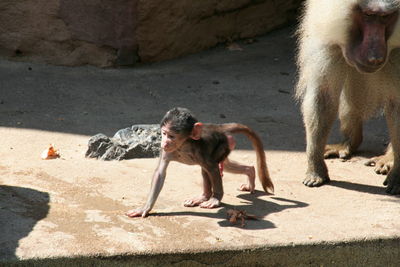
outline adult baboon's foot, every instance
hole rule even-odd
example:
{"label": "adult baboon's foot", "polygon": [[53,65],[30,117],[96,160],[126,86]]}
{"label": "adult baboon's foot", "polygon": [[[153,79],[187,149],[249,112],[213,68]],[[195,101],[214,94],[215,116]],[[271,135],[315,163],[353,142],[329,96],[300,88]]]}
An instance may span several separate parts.
{"label": "adult baboon's foot", "polygon": [[386,192],[392,195],[399,195],[400,193],[400,170],[398,169],[392,169],[387,176],[387,177],[383,183],[386,187],[387,185]]}
{"label": "adult baboon's foot", "polygon": [[385,154],[385,155],[374,157],[370,159],[366,162],[365,163],[366,166],[373,166],[375,167],[374,170],[377,174],[381,174],[385,175],[389,173],[389,172],[393,167],[394,160],[392,155],[389,155]]}
{"label": "adult baboon's foot", "polygon": [[352,153],[350,148],[349,144],[345,143],[340,143],[338,144],[329,144],[325,146],[324,158],[335,158],[348,159],[350,158]]}
{"label": "adult baboon's foot", "polygon": [[318,187],[329,182],[330,181],[329,177],[323,177],[319,176],[316,174],[307,174],[306,178],[303,180],[303,184],[309,187]]}

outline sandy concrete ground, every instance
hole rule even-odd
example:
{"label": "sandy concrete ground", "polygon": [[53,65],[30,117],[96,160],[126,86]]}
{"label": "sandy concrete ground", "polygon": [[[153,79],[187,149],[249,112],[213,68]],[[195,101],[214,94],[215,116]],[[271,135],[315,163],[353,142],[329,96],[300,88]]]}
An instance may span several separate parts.
{"label": "sandy concrete ground", "polygon": [[[294,102],[292,94],[295,78],[293,29],[284,29],[260,38],[253,44],[239,43],[243,51],[233,51],[219,47],[206,52],[173,61],[124,69],[99,69],[91,67],[70,68],[4,61],[0,61],[0,261],[54,257],[125,255],[169,253],[250,249],[309,244],[337,243],[400,237],[400,197],[386,195],[382,184],[384,177],[374,173],[373,169],[362,165],[367,158],[381,153],[388,139],[384,120],[378,117],[368,122],[365,128],[365,141],[358,155],[346,162],[335,159],[327,160],[332,182],[320,188],[307,188],[301,184],[305,172],[304,131],[298,105]],[[276,190],[274,195],[266,195],[257,180],[257,193],[249,194],[237,191],[238,186],[245,181],[245,177],[229,174],[224,175],[225,194],[221,208],[210,210],[183,207],[183,200],[201,192],[200,168],[176,163],[170,166],[165,185],[152,214],[146,219],[125,217],[124,212],[144,204],[157,159],[142,159],[106,162],[84,158],[89,137],[97,133],[111,135],[119,129],[140,123],[158,123],[165,111],[174,106],[188,107],[204,122],[241,122],[254,128],[264,140],[269,168]],[[226,221],[226,211],[231,208],[242,209],[259,217],[259,221],[247,221],[244,228]],[[247,141],[239,137],[239,145],[232,158],[251,165],[255,162],[255,155]],[[40,159],[40,152],[53,142],[61,151],[61,158],[47,161]],[[339,140],[336,126],[331,141]]]}

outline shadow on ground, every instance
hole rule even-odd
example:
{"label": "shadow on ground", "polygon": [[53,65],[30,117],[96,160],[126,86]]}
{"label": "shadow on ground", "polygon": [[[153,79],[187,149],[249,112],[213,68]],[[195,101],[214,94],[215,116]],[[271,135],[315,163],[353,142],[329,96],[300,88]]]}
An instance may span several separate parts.
{"label": "shadow on ground", "polygon": [[[304,129],[298,105],[293,96],[294,85],[296,80],[294,28],[290,27],[275,31],[257,39],[251,44],[238,41],[243,51],[231,51],[223,46],[183,58],[154,64],[139,65],[132,68],[103,69],[87,66],[74,68],[28,63],[0,61],[0,127],[12,127],[61,132],[91,136],[100,133],[111,136],[118,130],[136,124],[149,124],[158,123],[167,110],[176,106],[187,107],[195,113],[200,121],[217,123],[238,122],[248,125],[256,130],[264,142],[265,148],[269,150],[304,151],[305,147]],[[382,129],[386,129],[382,119],[367,127],[365,141],[372,137],[375,143],[382,140]],[[251,144],[238,138],[238,149],[251,149]]]}
{"label": "shadow on ground", "polygon": [[[222,206],[217,213],[206,212],[202,212],[198,210],[191,212],[173,212],[167,213],[159,212],[150,216],[200,216],[221,220],[217,223],[222,227],[240,227],[240,221],[235,224],[231,224],[227,218],[227,211],[230,209],[234,209],[244,211],[257,217],[257,220],[246,220],[245,230],[255,230],[275,228],[275,225],[271,222],[263,218],[272,213],[280,212],[287,209],[307,207],[309,204],[299,201],[276,197],[270,197],[273,199],[281,202],[285,202],[288,204],[280,204],[259,198],[267,193],[256,190],[255,194],[239,194],[237,197],[243,200],[241,205],[231,205],[222,203]],[[206,211],[208,209],[202,209]]]}
{"label": "shadow on ground", "polygon": [[[303,129],[300,114],[291,94],[295,80],[294,49],[293,28],[286,28],[259,38],[252,44],[239,43],[243,51],[230,51],[223,46],[180,59],[153,64],[141,65],[131,68],[103,69],[87,66],[75,68],[16,62],[0,61],[0,127],[11,127],[89,135],[101,133],[111,136],[118,130],[136,124],[147,124],[158,123],[167,110],[175,106],[182,106],[191,109],[201,121],[218,123],[231,122],[240,122],[251,126],[261,135],[269,149],[298,150],[303,148]],[[275,136],[279,136],[284,142],[277,142]],[[242,142],[245,148],[252,147],[246,142]]]}
{"label": "shadow on ground", "polygon": [[16,259],[16,249],[18,248],[20,240],[29,235],[36,223],[47,216],[49,209],[49,194],[47,193],[32,189],[12,186],[0,185],[0,237],[0,258],[9,260]]}

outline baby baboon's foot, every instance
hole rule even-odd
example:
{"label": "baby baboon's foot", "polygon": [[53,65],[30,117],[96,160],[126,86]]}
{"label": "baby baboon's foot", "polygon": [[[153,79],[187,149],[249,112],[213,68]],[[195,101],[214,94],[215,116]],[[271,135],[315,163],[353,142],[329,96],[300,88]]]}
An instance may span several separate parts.
{"label": "baby baboon's foot", "polygon": [[349,145],[345,143],[341,143],[337,144],[329,144],[325,146],[324,158],[334,158],[349,159],[351,156],[351,150]]}
{"label": "baby baboon's foot", "polygon": [[254,166],[248,166],[247,168],[246,166],[245,172],[248,177],[248,183],[246,184],[242,184],[239,188],[240,191],[246,191],[252,193],[256,192],[255,191],[255,178],[256,174]]}
{"label": "baby baboon's foot", "polygon": [[209,198],[205,196],[202,195],[202,196],[197,197],[185,200],[184,202],[184,206],[187,207],[193,207],[198,206],[203,203],[207,201],[208,199],[209,201]]}
{"label": "baby baboon's foot", "polygon": [[216,198],[213,197],[208,200],[200,204],[201,209],[202,208],[206,208],[210,209],[215,208],[220,206],[220,201]]}
{"label": "baby baboon's foot", "polygon": [[255,187],[254,185],[246,184],[241,184],[241,186],[239,188],[240,191],[244,191],[252,193],[256,192],[255,191]]}
{"label": "baby baboon's foot", "polygon": [[324,178],[319,176],[315,174],[307,174],[306,178],[303,180],[303,184],[309,187],[318,187],[329,182],[330,181],[329,177]]}
{"label": "baby baboon's foot", "polygon": [[385,175],[389,173],[389,171],[393,168],[393,164],[394,162],[393,157],[389,156],[385,154],[385,155],[374,157],[368,160],[365,164],[367,166],[375,166],[374,170],[377,174],[381,174]]}

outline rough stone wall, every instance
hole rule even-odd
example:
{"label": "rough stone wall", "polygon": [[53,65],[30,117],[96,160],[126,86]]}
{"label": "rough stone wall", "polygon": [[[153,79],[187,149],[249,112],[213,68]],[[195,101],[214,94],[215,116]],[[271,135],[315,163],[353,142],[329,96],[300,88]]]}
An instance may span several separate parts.
{"label": "rough stone wall", "polygon": [[69,66],[88,64],[99,66],[130,65],[139,62],[151,62],[174,58],[206,49],[219,43],[240,38],[246,38],[265,33],[294,19],[296,9],[303,0],[83,0],[0,0],[0,56],[25,61],[29,60]]}
{"label": "rough stone wall", "polygon": [[[195,1],[183,0],[179,1],[175,0],[152,1],[140,0],[139,17],[139,25],[137,33],[139,48],[139,55],[142,61],[155,61],[167,59],[203,50],[219,43],[240,38],[247,38],[262,34],[284,24],[295,17],[295,11],[301,1],[295,0],[207,0]],[[161,14],[156,16],[153,14]]]}
{"label": "rough stone wall", "polygon": [[138,13],[137,10],[138,4],[138,0],[60,0],[59,17],[66,23],[67,27],[71,33],[73,39],[82,40],[96,45],[99,47],[108,47],[112,48],[112,63],[118,65],[128,65],[133,63],[138,60],[137,55],[137,48],[136,33]]}
{"label": "rough stone wall", "polygon": [[19,60],[30,60],[62,65],[74,65],[91,64],[99,66],[107,66],[112,65],[116,58],[114,49],[94,43],[74,38],[72,33],[60,16],[60,1],[56,0],[0,0],[0,55]]}

